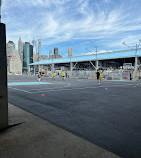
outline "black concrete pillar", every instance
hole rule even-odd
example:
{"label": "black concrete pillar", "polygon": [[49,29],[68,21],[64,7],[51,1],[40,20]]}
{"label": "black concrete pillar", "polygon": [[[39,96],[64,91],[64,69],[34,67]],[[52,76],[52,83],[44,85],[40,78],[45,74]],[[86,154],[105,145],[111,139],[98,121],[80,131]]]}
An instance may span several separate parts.
{"label": "black concrete pillar", "polygon": [[0,129],[4,129],[4,128],[8,127],[8,103],[7,86],[7,66],[6,49],[6,31],[5,24],[0,23]]}

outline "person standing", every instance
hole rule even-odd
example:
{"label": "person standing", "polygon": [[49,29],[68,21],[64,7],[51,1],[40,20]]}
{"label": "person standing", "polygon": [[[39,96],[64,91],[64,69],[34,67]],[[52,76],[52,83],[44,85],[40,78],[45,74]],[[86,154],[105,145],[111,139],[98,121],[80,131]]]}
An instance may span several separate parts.
{"label": "person standing", "polygon": [[97,70],[96,74],[97,78],[97,82],[99,85],[99,80],[100,74],[98,70]]}
{"label": "person standing", "polygon": [[130,71],[130,80],[132,80],[132,75]]}

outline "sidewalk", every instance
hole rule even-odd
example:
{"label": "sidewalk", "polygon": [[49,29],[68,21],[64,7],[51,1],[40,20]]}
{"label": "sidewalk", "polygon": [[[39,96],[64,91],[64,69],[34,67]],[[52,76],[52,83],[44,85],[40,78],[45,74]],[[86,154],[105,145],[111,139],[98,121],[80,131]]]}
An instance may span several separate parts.
{"label": "sidewalk", "polygon": [[[13,126],[12,126],[6,130],[0,131],[0,158],[119,158],[119,157],[93,144],[63,129],[52,124],[47,121],[40,118],[17,107],[10,104],[9,105],[9,125],[15,125]],[[18,124],[16,125],[13,124]]]}

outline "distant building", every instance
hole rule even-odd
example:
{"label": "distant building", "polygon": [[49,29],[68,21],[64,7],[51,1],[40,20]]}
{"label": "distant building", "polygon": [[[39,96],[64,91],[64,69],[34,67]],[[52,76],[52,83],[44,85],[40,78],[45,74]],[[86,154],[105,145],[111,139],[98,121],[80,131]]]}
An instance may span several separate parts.
{"label": "distant building", "polygon": [[73,54],[72,49],[73,48],[69,48],[68,51],[68,57],[72,57]]}
{"label": "distant building", "polygon": [[12,55],[14,53],[15,49],[15,45],[13,41],[9,41],[6,46],[7,47],[7,51],[11,53]]}
{"label": "distant building", "polygon": [[49,59],[53,59],[62,58],[62,57],[59,53],[58,48],[54,48],[54,54],[53,54],[51,49],[49,52]]}
{"label": "distant building", "polygon": [[9,41],[6,46],[7,60],[7,70],[9,73],[10,69],[10,61],[13,54],[15,50],[15,45],[13,41]]}
{"label": "distant building", "polygon": [[32,46],[29,42],[25,42],[23,46],[23,72],[28,72],[29,70],[29,64],[32,63],[33,63],[33,44]]}
{"label": "distant building", "polygon": [[19,51],[14,50],[14,51],[10,59],[9,72],[9,73],[18,74],[22,74],[22,63],[20,55],[18,52]]}
{"label": "distant building", "polygon": [[54,48],[54,53],[52,57],[53,59],[62,58],[62,57],[59,53],[58,48]]}
{"label": "distant building", "polygon": [[21,60],[23,60],[23,44],[21,38],[19,38],[18,43],[18,52],[20,56]]}
{"label": "distant building", "polygon": [[40,61],[41,53],[41,39],[39,39],[38,42],[38,52],[39,56],[38,57],[38,61]]}
{"label": "distant building", "polygon": [[51,59],[53,54],[52,55],[52,50],[50,50],[49,53],[49,59]]}
{"label": "distant building", "polygon": [[34,53],[33,51],[33,63],[38,62],[38,53]]}
{"label": "distant building", "polygon": [[46,60],[48,60],[48,56],[46,55],[41,55],[40,59],[41,61]]}
{"label": "distant building", "polygon": [[54,58],[58,58],[58,48],[54,48]]}
{"label": "distant building", "polygon": [[37,53],[36,50],[36,41],[34,40],[32,41],[33,47],[33,53],[37,54],[35,53]]}

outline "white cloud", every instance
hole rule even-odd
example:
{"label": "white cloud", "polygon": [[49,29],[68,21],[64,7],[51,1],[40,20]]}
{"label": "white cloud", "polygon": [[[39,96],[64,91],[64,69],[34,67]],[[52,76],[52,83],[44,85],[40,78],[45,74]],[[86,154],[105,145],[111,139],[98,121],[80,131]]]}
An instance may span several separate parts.
{"label": "white cloud", "polygon": [[[141,19],[139,15],[134,18],[133,19],[135,10],[132,10],[132,3],[130,3],[130,7],[126,8],[126,4],[117,5],[113,4],[111,0],[104,0],[106,4],[107,5],[112,3],[113,7],[110,6],[106,8],[103,8],[102,2],[89,0],[45,0],[13,0],[11,3],[11,0],[5,0],[3,3],[3,20],[7,25],[7,39],[16,42],[20,36],[24,41],[31,41],[33,37],[38,38],[47,39],[48,44],[54,44],[59,42],[68,41],[74,39],[94,39],[105,40],[105,44],[110,47],[110,46],[117,47],[121,44],[123,40],[127,41],[133,41],[141,38],[141,33],[134,33],[134,31],[139,31],[141,28]],[[18,15],[16,11],[17,10],[21,11]],[[108,42],[107,44],[106,39]]]}

